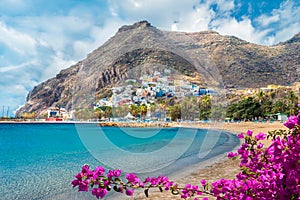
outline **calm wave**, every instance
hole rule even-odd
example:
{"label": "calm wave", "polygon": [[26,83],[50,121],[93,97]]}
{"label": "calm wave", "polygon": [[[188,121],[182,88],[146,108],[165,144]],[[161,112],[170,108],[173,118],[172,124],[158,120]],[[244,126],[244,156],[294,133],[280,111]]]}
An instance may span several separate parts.
{"label": "calm wave", "polygon": [[136,129],[112,127],[100,127],[94,124],[0,124],[0,150],[1,154],[0,165],[0,199],[94,199],[91,195],[78,193],[76,189],[72,189],[70,182],[73,178],[74,174],[80,171],[82,165],[87,163],[94,167],[99,165],[103,165],[109,168],[120,168],[129,172],[138,172],[141,176],[165,174],[170,175],[175,171],[183,169],[185,166],[198,163],[204,160],[231,150],[238,143],[238,139],[230,134],[224,132],[208,130],[181,128],[163,128],[165,129],[154,128]]}

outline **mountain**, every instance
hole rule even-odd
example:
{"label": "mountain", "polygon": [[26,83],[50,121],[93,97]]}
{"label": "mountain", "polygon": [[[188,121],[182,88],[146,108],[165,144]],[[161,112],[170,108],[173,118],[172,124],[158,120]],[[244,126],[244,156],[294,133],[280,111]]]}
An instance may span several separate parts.
{"label": "mountain", "polygon": [[171,69],[173,74],[204,87],[221,88],[245,88],[262,87],[268,84],[289,85],[300,80],[300,33],[289,40],[272,46],[264,46],[250,43],[233,36],[224,36],[214,31],[205,31],[194,33],[163,31],[156,28],[146,21],[142,21],[131,25],[122,26],[115,35],[100,47],[89,54],[85,59],[62,71],[54,77],[34,87],[28,94],[26,104],[17,111],[17,115],[26,112],[36,112],[41,116],[50,106],[57,106],[69,109],[91,106],[95,100],[109,95],[111,87],[123,84],[125,80],[132,78],[137,79],[142,76],[166,69]]}

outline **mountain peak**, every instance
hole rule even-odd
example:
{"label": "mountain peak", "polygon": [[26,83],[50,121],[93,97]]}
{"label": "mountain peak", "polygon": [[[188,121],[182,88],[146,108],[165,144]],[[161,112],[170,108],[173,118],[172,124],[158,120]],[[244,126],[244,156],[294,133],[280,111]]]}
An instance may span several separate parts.
{"label": "mountain peak", "polygon": [[118,32],[124,32],[130,30],[141,28],[142,29],[148,27],[153,27],[148,21],[145,20],[137,22],[132,25],[125,25],[120,28],[119,28]]}

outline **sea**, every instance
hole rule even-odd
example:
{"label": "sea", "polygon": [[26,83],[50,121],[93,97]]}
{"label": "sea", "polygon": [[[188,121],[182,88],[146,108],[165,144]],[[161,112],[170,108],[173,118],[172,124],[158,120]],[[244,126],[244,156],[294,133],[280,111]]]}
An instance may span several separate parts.
{"label": "sea", "polygon": [[102,127],[96,124],[82,123],[4,123],[0,125],[0,199],[11,200],[22,199],[26,200],[95,199],[90,193],[78,192],[76,188],[72,188],[71,182],[84,164],[89,164],[92,168],[101,165],[108,169],[121,169],[125,172],[134,172],[141,177],[154,176],[163,174],[171,177],[177,173],[185,170],[188,166],[199,165],[205,161],[213,158],[232,150],[239,144],[239,140],[235,135],[225,131],[209,129],[199,129],[179,127],[165,128],[134,128],[112,127]]}

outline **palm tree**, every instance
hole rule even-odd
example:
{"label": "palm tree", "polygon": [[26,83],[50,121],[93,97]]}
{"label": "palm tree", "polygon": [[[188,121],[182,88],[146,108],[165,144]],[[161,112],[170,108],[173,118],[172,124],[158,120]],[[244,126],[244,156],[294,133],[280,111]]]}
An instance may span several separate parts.
{"label": "palm tree", "polygon": [[109,122],[112,115],[112,107],[108,106],[101,106],[100,109],[102,112],[104,117],[107,118],[108,118]]}
{"label": "palm tree", "polygon": [[202,100],[202,104],[203,104],[205,109],[210,109],[211,105],[211,99],[209,95],[204,95]]}
{"label": "palm tree", "polygon": [[211,100],[209,95],[204,95],[201,102],[200,101],[199,109],[200,107],[199,118],[202,119],[206,120],[210,118],[211,114]]}
{"label": "palm tree", "polygon": [[61,118],[62,118],[61,111],[61,105],[56,105],[56,107],[58,110],[58,117]]}
{"label": "palm tree", "polygon": [[169,106],[168,108],[168,112],[169,110],[168,114],[172,121],[174,121],[178,119],[181,119],[181,106],[180,104],[176,104],[173,106]]}
{"label": "palm tree", "polygon": [[129,109],[128,105],[124,105],[120,106],[114,107],[113,112],[113,116],[116,117],[124,117],[128,114],[129,110]]}
{"label": "palm tree", "polygon": [[261,90],[260,89],[258,93],[256,93],[256,98],[260,104],[263,104],[264,101],[266,96],[264,92]]}
{"label": "palm tree", "polygon": [[150,103],[150,107],[151,119],[153,118],[153,113],[155,112],[156,108],[156,104],[154,103]]}
{"label": "palm tree", "polygon": [[135,105],[136,104],[131,104],[129,110],[132,116],[137,117],[140,112],[139,106]]}
{"label": "palm tree", "polygon": [[275,113],[283,113],[285,112],[287,108],[286,109],[286,104],[282,101],[277,101],[273,104],[272,108],[272,112]]}
{"label": "palm tree", "polygon": [[97,119],[101,119],[103,116],[104,115],[102,110],[100,108],[96,108],[95,111],[95,115]]}
{"label": "palm tree", "polygon": [[142,104],[139,108],[139,109],[141,113],[142,119],[145,119],[148,109],[148,107],[144,104]]}
{"label": "palm tree", "polygon": [[109,122],[112,115],[112,107],[108,106],[106,106],[104,112],[105,117],[108,118]]}
{"label": "palm tree", "polygon": [[197,99],[196,98],[192,96],[193,97],[188,97],[183,100],[180,104],[181,104],[181,118],[183,118],[185,120],[194,120],[195,118],[195,114],[198,113],[199,113],[199,107],[197,103]]}
{"label": "palm tree", "polygon": [[295,113],[297,110],[297,105],[298,99],[295,94],[294,91],[290,91],[287,98],[289,111],[289,115],[292,116],[290,115],[295,115]]}
{"label": "palm tree", "polygon": [[162,119],[163,118],[165,117],[166,106],[167,108],[165,100],[162,100],[159,105],[160,109],[162,110],[163,116],[161,114]]}

